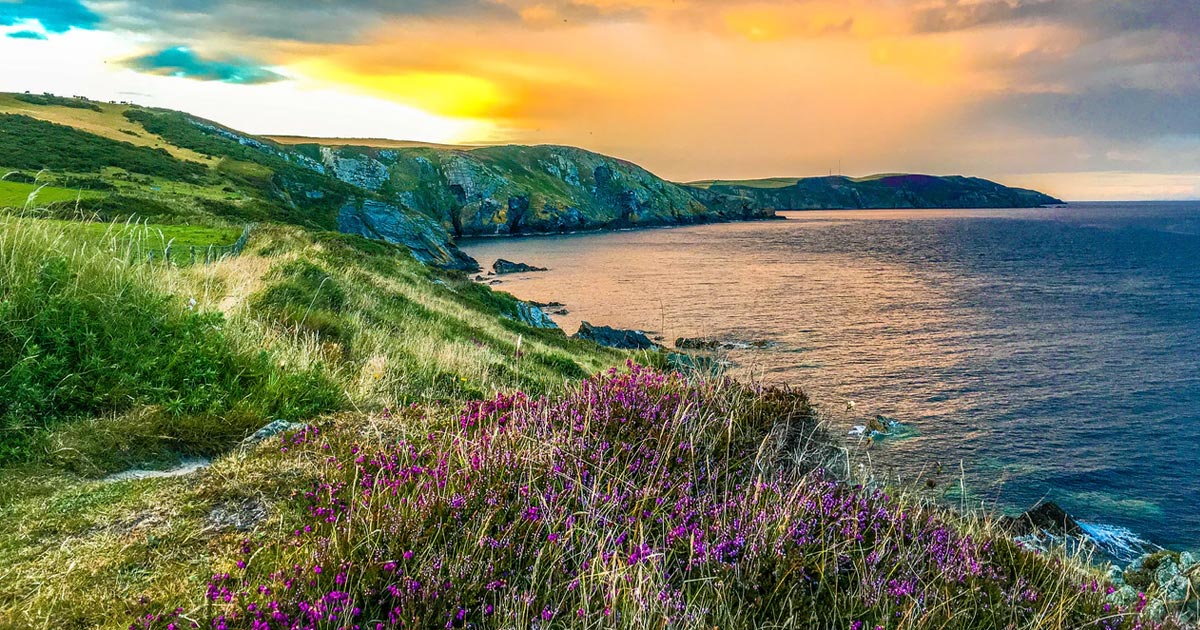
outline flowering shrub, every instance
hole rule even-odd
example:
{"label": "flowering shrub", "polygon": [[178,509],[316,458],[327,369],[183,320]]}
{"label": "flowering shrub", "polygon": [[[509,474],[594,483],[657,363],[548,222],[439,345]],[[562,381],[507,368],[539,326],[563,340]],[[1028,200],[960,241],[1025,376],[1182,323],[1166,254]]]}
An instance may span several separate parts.
{"label": "flowering shrub", "polygon": [[323,467],[321,482],[302,494],[307,521],[284,541],[259,548],[247,542],[227,572],[211,577],[202,609],[142,617],[131,628],[367,628],[549,627],[1138,628],[1134,611],[1104,610],[1103,594],[1081,586],[1083,578],[998,538],[968,536],[939,510],[840,482],[814,465],[814,457],[834,454],[803,394],[780,390],[757,390],[730,382],[700,383],[630,364],[629,370],[594,377],[560,399],[531,398],[519,393],[473,404],[446,430],[379,448],[341,444],[312,428],[284,440],[289,456],[317,458]]}

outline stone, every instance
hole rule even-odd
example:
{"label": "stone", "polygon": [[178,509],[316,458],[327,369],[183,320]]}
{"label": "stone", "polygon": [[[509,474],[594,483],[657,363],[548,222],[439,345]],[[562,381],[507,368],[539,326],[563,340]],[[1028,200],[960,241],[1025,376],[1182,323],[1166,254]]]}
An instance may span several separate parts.
{"label": "stone", "polygon": [[584,320],[577,332],[573,337],[579,339],[588,340],[603,346],[621,349],[639,350],[656,348],[656,344],[640,331],[617,329],[605,326],[594,326]]}
{"label": "stone", "polygon": [[227,500],[215,506],[208,514],[206,520],[205,530],[246,532],[251,530],[265,519],[267,515],[267,509],[260,499],[254,498],[246,498],[241,500]]}
{"label": "stone", "polygon": [[517,273],[539,272],[548,271],[548,269],[529,265],[525,263],[515,262],[509,261],[505,259],[498,259],[493,263],[492,270],[497,275],[501,275]]}
{"label": "stone", "polygon": [[539,307],[527,302],[519,301],[516,308],[516,314],[515,319],[535,328],[560,330],[559,326]]}
{"label": "stone", "polygon": [[1184,575],[1176,575],[1168,581],[1160,583],[1160,589],[1161,595],[1165,602],[1173,605],[1185,603],[1187,599],[1190,585],[1189,580]]}
{"label": "stone", "polygon": [[1047,501],[1039,504],[1018,517],[1008,519],[1008,523],[1011,529],[1020,536],[1038,532],[1043,532],[1056,536],[1077,536],[1082,535],[1083,531],[1078,522],[1055,503]]}
{"label": "stone", "polygon": [[1167,613],[1166,605],[1161,601],[1157,599],[1152,599],[1147,604],[1143,611],[1143,617],[1157,623],[1163,621]]}
{"label": "stone", "polygon": [[337,218],[338,231],[405,246],[419,262],[443,268],[472,272],[480,270],[478,263],[455,245],[447,231],[439,224],[433,220],[395,205],[375,200],[367,199],[359,201],[350,200],[340,208]]}
{"label": "stone", "polygon": [[720,345],[717,340],[705,338],[696,338],[680,337],[675,340],[674,345],[677,349],[690,350],[714,350]]}
{"label": "stone", "polygon": [[1155,577],[1156,582],[1161,585],[1166,584],[1171,581],[1180,574],[1179,566],[1175,561],[1168,557],[1161,560],[1156,570]]}
{"label": "stone", "polygon": [[276,419],[261,428],[243,440],[242,445],[246,446],[256,444],[281,433],[288,431],[303,429],[306,425],[302,423],[295,423],[280,419]]}
{"label": "stone", "polygon": [[1200,560],[1199,562],[1193,553],[1189,552],[1184,552],[1180,554],[1179,563],[1181,572],[1188,573],[1197,568],[1200,567]]}
{"label": "stone", "polygon": [[1107,596],[1106,600],[1110,603],[1117,606],[1128,607],[1134,605],[1138,599],[1137,591],[1133,587],[1126,585],[1122,585],[1111,594]]}

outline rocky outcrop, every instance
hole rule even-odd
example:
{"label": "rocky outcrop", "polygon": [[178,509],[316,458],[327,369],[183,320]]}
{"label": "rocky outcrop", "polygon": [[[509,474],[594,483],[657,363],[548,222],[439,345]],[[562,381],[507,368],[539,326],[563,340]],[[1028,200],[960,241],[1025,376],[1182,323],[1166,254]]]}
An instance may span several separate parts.
{"label": "rocky outcrop", "polygon": [[652,349],[658,346],[641,331],[617,329],[605,326],[594,326],[584,320],[573,338],[587,340],[603,346],[620,349],[637,350]]}
{"label": "rocky outcrop", "polygon": [[492,266],[493,272],[497,275],[548,271],[547,268],[532,266],[525,263],[509,261],[505,259],[497,259]]}
{"label": "rocky outcrop", "polygon": [[1017,208],[1061,204],[1060,200],[1036,191],[1009,187],[981,178],[954,176],[937,176],[906,174],[857,179],[841,176],[736,182],[708,182],[693,187],[694,194],[701,200],[712,194],[723,194],[756,208],[780,210],[894,208]]}
{"label": "rocky outcrop", "polygon": [[[501,146],[465,150],[424,147],[378,151],[367,148],[341,148],[335,153],[324,149],[325,164],[344,181],[383,192],[394,191],[397,204],[438,219],[454,237],[564,232],[713,222],[773,217],[774,213],[717,192],[698,192],[666,181],[629,162],[570,147],[554,146]],[[385,166],[391,176],[387,184],[379,184],[377,164]]]}
{"label": "rocky outcrop", "polygon": [[1008,517],[1003,521],[1014,534],[1021,536],[1042,532],[1057,536],[1082,536],[1083,531],[1075,519],[1058,505],[1052,502],[1043,502],[1017,517]]}
{"label": "rocky outcrop", "polygon": [[539,307],[533,304],[522,301],[518,301],[516,309],[515,320],[519,321],[535,328],[559,330],[559,326]]}
{"label": "rocky outcrop", "polygon": [[454,245],[447,231],[435,221],[412,211],[406,211],[399,206],[369,199],[350,202],[342,206],[337,217],[338,231],[402,245],[408,248],[416,259],[423,263],[450,269],[477,271],[479,267],[478,263]]}

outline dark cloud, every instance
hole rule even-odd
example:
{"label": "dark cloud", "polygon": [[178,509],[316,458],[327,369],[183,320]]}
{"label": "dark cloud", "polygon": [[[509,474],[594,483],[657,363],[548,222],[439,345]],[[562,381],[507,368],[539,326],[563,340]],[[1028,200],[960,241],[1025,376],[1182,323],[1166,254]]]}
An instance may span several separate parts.
{"label": "dark cloud", "polygon": [[1200,137],[1200,89],[1167,92],[1132,88],[1106,87],[1075,93],[1016,94],[987,103],[977,114],[983,119],[1007,121],[1046,135],[1073,135],[1125,141],[1166,137]]}
{"label": "dark cloud", "polygon": [[46,40],[49,38],[44,34],[38,31],[27,30],[23,31],[20,31],[9,33],[6,36],[10,38],[17,39]]}
{"label": "dark cloud", "polygon": [[980,2],[963,2],[959,0],[945,0],[940,4],[916,11],[914,23],[919,32],[946,32],[985,26],[1039,22],[1047,22],[1079,27],[1083,30],[1101,35],[1109,35],[1142,30],[1155,30],[1190,33],[1200,31],[1200,3],[1195,0],[987,0]]}
{"label": "dark cloud", "polygon": [[25,20],[37,20],[47,32],[62,33],[72,28],[92,29],[100,23],[100,17],[77,0],[17,0],[15,1],[0,1],[0,25],[10,26]]}
{"label": "dark cloud", "polygon": [[145,73],[207,81],[217,81],[236,84],[258,84],[282,81],[284,77],[263,67],[258,63],[251,60],[233,58],[227,59],[215,59],[202,57],[189,48],[182,46],[176,46],[124,61],[127,67]]}

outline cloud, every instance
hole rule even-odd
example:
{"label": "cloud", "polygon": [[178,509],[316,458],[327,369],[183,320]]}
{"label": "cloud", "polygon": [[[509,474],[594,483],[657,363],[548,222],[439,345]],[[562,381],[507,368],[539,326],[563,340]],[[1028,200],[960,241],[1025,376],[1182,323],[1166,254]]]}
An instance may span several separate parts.
{"label": "cloud", "polygon": [[520,21],[519,11],[496,0],[341,0],[337,2],[297,2],[293,0],[125,0],[109,2],[105,14],[110,27],[144,33],[155,33],[181,40],[199,39],[218,33],[227,38],[319,43],[348,43],[384,23],[399,20],[456,19]]}
{"label": "cloud", "polygon": [[251,60],[235,58],[221,59],[205,58],[186,46],[175,46],[124,61],[124,65],[140,72],[206,81],[216,81],[234,84],[259,84],[283,81],[285,77],[266,68],[260,64]]}
{"label": "cloud", "polygon": [[30,21],[37,21],[48,33],[64,33],[72,28],[91,29],[100,25],[100,17],[77,0],[7,0],[0,2],[0,25],[11,26]]}
{"label": "cloud", "polygon": [[37,31],[29,30],[24,30],[20,31],[12,32],[6,34],[6,37],[16,39],[47,40],[48,38],[46,34]]}

